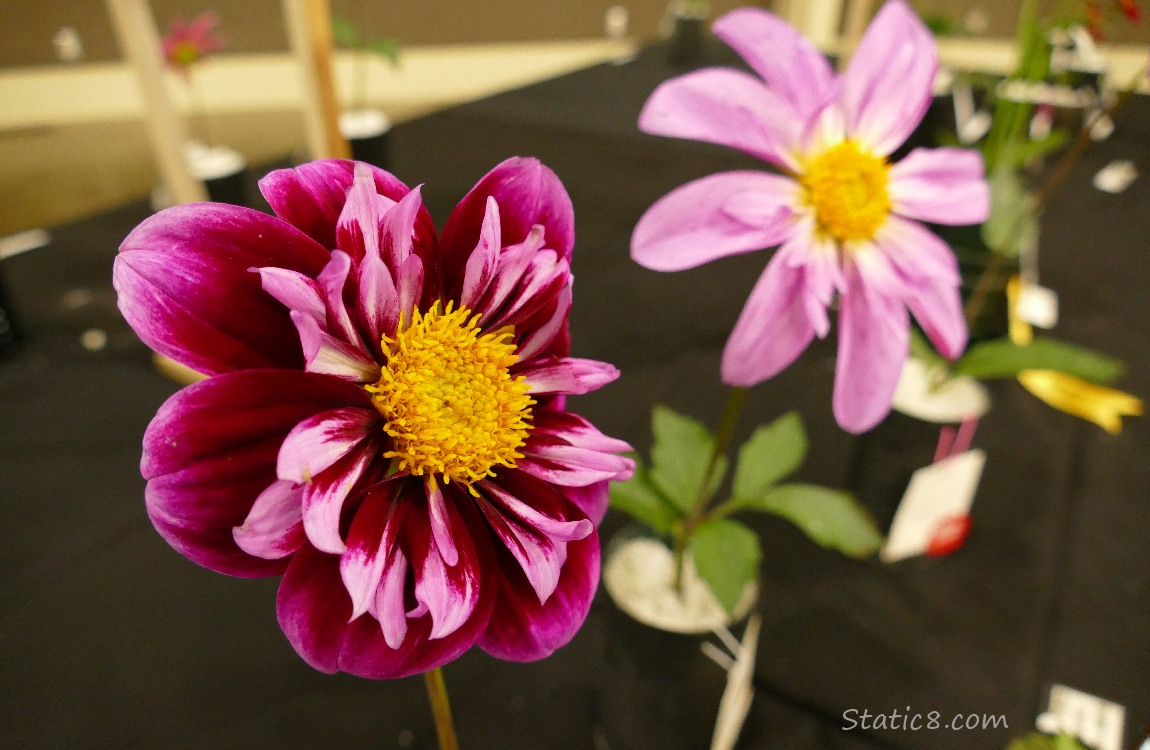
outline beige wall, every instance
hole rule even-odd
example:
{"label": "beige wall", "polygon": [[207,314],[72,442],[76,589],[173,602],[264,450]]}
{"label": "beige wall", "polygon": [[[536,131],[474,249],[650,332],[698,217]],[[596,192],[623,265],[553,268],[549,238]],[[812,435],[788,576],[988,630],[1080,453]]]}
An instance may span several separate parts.
{"label": "beige wall", "polygon": [[[411,45],[472,42],[591,38],[603,36],[606,9],[619,3],[629,8],[632,34],[643,39],[655,38],[669,0],[330,0],[333,14],[350,18],[367,34],[393,36]],[[112,60],[119,56],[102,0],[0,0],[0,67],[54,64],[53,36],[63,25],[77,28],[90,61]],[[159,25],[163,28],[175,16],[191,17],[210,7],[221,16],[221,31],[233,52],[281,51],[287,47],[279,0],[153,0],[152,5]],[[716,14],[739,5],[754,4],[735,0],[710,0]]]}

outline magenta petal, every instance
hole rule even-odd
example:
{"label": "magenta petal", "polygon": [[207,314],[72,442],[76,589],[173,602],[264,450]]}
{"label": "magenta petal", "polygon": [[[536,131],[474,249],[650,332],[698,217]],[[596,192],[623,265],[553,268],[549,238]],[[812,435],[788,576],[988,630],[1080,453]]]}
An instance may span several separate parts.
{"label": "magenta petal", "polygon": [[284,440],[278,457],[277,472],[278,478],[298,483],[306,483],[347,455],[368,438],[373,429],[382,425],[382,419],[373,408],[341,408],[313,415],[302,421],[291,430]]}
{"label": "magenta petal", "polygon": [[384,335],[394,336],[399,320],[399,298],[392,275],[380,258],[366,257],[359,263],[357,283],[359,300],[358,312],[375,356],[382,357],[380,343]]}
{"label": "magenta petal", "polygon": [[[740,315],[724,349],[722,361],[722,379],[725,384],[737,386],[751,386],[774,376],[790,365],[809,344],[817,330],[807,305],[808,297],[814,296],[805,279],[806,269],[801,265],[793,266],[787,263],[791,248],[785,245],[772,258],[756,283]],[[803,245],[810,240],[800,235],[789,242],[803,252],[807,252]],[[811,303],[821,306],[822,302],[814,298]]]}
{"label": "magenta petal", "polygon": [[839,342],[833,398],[833,409],[838,424],[848,432],[859,433],[871,429],[889,413],[893,395],[908,353],[909,323],[903,300],[876,293],[868,287],[857,269],[851,266],[846,269],[846,287],[841,294],[839,320]]}
{"label": "magenta petal", "polygon": [[458,560],[458,553],[452,540],[452,531],[443,490],[435,480],[433,476],[429,475],[424,484],[428,500],[429,520],[431,532],[435,545],[447,566],[455,566]]}
{"label": "magenta petal", "polygon": [[609,490],[610,482],[604,481],[581,487],[561,487],[557,488],[563,495],[580,509],[597,528],[602,522],[609,506]]}
{"label": "magenta petal", "polygon": [[521,243],[536,224],[543,227],[547,245],[565,259],[570,259],[574,243],[574,213],[570,198],[557,176],[537,159],[517,157],[502,162],[481,179],[453,211],[442,231],[440,243],[445,289],[454,290],[461,284],[464,266],[478,242],[487,208],[488,197],[494,198],[499,207],[502,237],[500,243],[503,247]]}
{"label": "magenta petal", "polygon": [[396,284],[400,320],[406,324],[410,324],[414,311],[422,296],[425,277],[423,262],[419,256],[412,254],[399,266]]}
{"label": "magenta petal", "polygon": [[278,479],[260,494],[242,525],[233,528],[233,537],[240,548],[249,554],[266,559],[277,559],[285,557],[297,551],[305,541],[302,520],[303,487]]}
{"label": "magenta petal", "polygon": [[514,371],[515,375],[523,376],[529,385],[529,394],[544,394],[561,393],[577,395],[594,391],[619,377],[619,370],[609,363],[586,359],[567,357],[559,360],[544,360],[539,363],[531,363],[520,369]]}
{"label": "magenta petal", "polygon": [[889,190],[894,212],[906,217],[945,225],[964,225],[981,223],[988,218],[990,210],[990,189],[984,177],[984,162],[978,151],[966,149],[940,148],[936,149],[916,149],[891,168]]}
{"label": "magenta petal", "polygon": [[[643,267],[659,271],[675,271],[696,267],[717,258],[768,248],[781,243],[790,234],[794,205],[798,203],[799,189],[798,184],[787,178],[762,172],[742,171],[716,174],[687,183],[664,196],[647,210],[636,225],[631,242],[631,257]],[[759,208],[753,218],[747,215],[748,206],[753,203]]]}
{"label": "magenta petal", "polygon": [[[387,646],[378,621],[364,616],[349,622],[352,609],[351,602],[340,576],[338,556],[322,554],[305,545],[292,559],[282,581],[277,599],[277,613],[281,627],[291,644],[307,663],[318,670],[329,673],[340,671],[371,679],[393,679],[424,672],[456,659],[475,644],[489,622],[499,586],[485,579],[480,588],[480,600],[472,615],[461,628],[443,638],[430,640],[431,617],[426,615],[411,621],[399,649]],[[481,572],[496,564],[488,552],[481,552]]]}
{"label": "magenta petal", "polygon": [[[585,621],[598,584],[600,564],[600,549],[598,535],[594,533],[587,538],[567,544],[568,553],[556,590],[542,605],[523,573],[510,561],[502,563],[506,578],[490,623],[478,644],[486,651],[497,658],[512,661],[531,661],[544,658],[569,642]],[[506,560],[508,553],[500,550],[501,559]]]}
{"label": "magenta petal", "polygon": [[421,189],[418,185],[383,216],[380,228],[381,236],[380,254],[390,268],[397,269],[414,251],[413,239],[421,212],[423,208]]}
{"label": "magenta petal", "polygon": [[241,550],[233,536],[233,528],[244,524],[258,497],[275,481],[276,456],[284,438],[295,425],[317,413],[352,405],[371,406],[361,389],[334,378],[289,371],[246,371],[212,378],[180,390],[162,406],[145,433],[141,471],[148,484],[146,497],[149,516],[165,539],[182,554],[207,568],[234,575],[271,575],[283,569],[280,562],[258,559]]}
{"label": "magenta petal", "polygon": [[932,99],[932,88],[938,65],[933,35],[902,0],[889,0],[876,15],[855,51],[844,75],[841,99],[846,115],[849,136],[883,157],[890,154],[907,139],[923,118]]}
{"label": "magenta petal", "polygon": [[732,147],[779,166],[795,167],[793,152],[798,143],[804,121],[796,118],[784,98],[749,73],[725,68],[707,68],[670,79],[656,88],[645,104],[638,120],[640,130],[651,134],[709,142]]}
{"label": "magenta petal", "polygon": [[[295,168],[272,171],[259,181],[260,191],[277,215],[302,231],[329,250],[336,248],[336,226],[354,179],[355,161],[330,159],[308,163]],[[397,202],[409,193],[409,188],[390,174],[373,166],[367,165],[374,179],[377,193]],[[421,209],[416,231],[417,243],[434,246],[435,227],[425,209]]]}
{"label": "magenta petal", "polygon": [[460,301],[461,306],[474,310],[486,291],[495,272],[497,258],[501,248],[501,230],[499,221],[498,206],[494,199],[489,197],[478,243],[466,263]]}
{"label": "magenta petal", "polygon": [[524,457],[518,461],[519,468],[545,481],[562,486],[583,486],[611,479],[624,480],[634,472],[634,460],[625,457],[570,445],[539,444],[534,446],[529,445],[523,448]]}
{"label": "magenta petal", "polygon": [[777,92],[791,105],[794,115],[803,122],[813,116],[834,92],[834,74],[825,56],[799,32],[777,16],[758,8],[746,7],[732,10],[715,21],[712,28],[715,35],[731,47]]}
{"label": "magenta petal", "polygon": [[222,204],[187,204],[167,209],[145,220],[125,238],[114,265],[113,279],[121,312],[140,338],[153,349],[199,372],[214,374],[242,369],[275,367],[298,368],[301,364],[298,341],[285,307],[261,288],[261,278],[248,269],[273,266],[315,277],[330,257],[327,251],[285,222],[253,210]]}
{"label": "magenta petal", "polygon": [[548,346],[565,327],[567,322],[572,302],[572,294],[569,282],[558,292],[554,301],[554,306],[550,314],[540,326],[527,330],[518,347],[518,355],[521,361],[528,361],[545,351]]}
{"label": "magenta petal", "polygon": [[335,335],[343,341],[359,347],[361,343],[352,321],[344,300],[344,291],[352,266],[351,257],[345,253],[337,250],[332,253],[329,261],[317,278],[317,285],[323,296],[327,309],[327,332]]}

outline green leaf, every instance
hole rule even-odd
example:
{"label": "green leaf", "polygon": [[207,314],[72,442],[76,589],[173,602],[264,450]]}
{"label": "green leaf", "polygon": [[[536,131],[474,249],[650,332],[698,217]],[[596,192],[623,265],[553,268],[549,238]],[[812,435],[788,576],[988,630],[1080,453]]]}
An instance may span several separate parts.
{"label": "green leaf", "polygon": [[1063,733],[1056,736],[1052,736],[1036,732],[1013,740],[1006,750],[1087,750],[1086,746],[1082,744],[1071,736]]}
{"label": "green leaf", "polygon": [[1004,337],[975,345],[954,365],[954,372],[982,379],[1006,378],[1015,376],[1023,370],[1034,369],[1054,370],[1072,375],[1094,383],[1105,384],[1113,382],[1122,374],[1124,367],[1121,361],[1079,346],[1072,345],[1049,338],[1036,338],[1028,345],[1017,345]]}
{"label": "green leaf", "polygon": [[646,469],[637,461],[635,472],[631,479],[622,482],[612,483],[610,487],[610,506],[626,513],[639,522],[660,533],[669,533],[680,515],[672,504],[662,496],[652,483]]}
{"label": "green leaf", "polygon": [[794,483],[776,486],[759,498],[739,499],[739,505],[744,508],[774,514],[791,522],[816,543],[854,557],[864,557],[873,554],[884,542],[871,515],[847,492],[809,484]]}
{"label": "green leaf", "polygon": [[690,549],[696,567],[702,579],[706,581],[720,603],[728,612],[732,612],[740,600],[748,584],[757,581],[761,553],[757,535],[745,525],[729,519],[715,519],[699,524],[692,538]]}
{"label": "green leaf", "polygon": [[758,428],[740,449],[732,490],[735,497],[753,497],[763,495],[769,487],[796,470],[802,462],[808,449],[808,443],[800,415],[794,410],[780,417],[770,424]]}
{"label": "green leaf", "polygon": [[357,27],[347,19],[336,17],[332,21],[332,30],[334,40],[337,46],[344,48],[353,48],[357,46],[359,42],[359,33]]}
{"label": "green leaf", "polygon": [[1027,191],[1021,176],[1007,165],[994,170],[990,180],[991,196],[991,214],[981,229],[983,241],[996,253],[1013,258],[1020,254],[1021,248],[1037,241],[1038,233],[1038,224],[1035,199]]}
{"label": "green leaf", "polygon": [[398,67],[400,58],[400,44],[398,40],[393,38],[382,38],[371,42],[368,46],[368,50],[387,61],[394,67]]}
{"label": "green leaf", "polygon": [[[653,441],[651,460],[650,478],[655,487],[684,514],[689,512],[699,496],[714,445],[713,437],[702,423],[662,406],[656,406],[652,413]],[[726,459],[720,456],[705,494],[709,498],[717,489],[726,471]]]}

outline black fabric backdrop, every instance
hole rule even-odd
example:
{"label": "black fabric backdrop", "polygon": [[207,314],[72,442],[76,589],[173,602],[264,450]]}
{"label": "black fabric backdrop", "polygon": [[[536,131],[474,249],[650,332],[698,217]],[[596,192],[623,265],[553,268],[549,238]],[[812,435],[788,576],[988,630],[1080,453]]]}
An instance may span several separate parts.
{"label": "black fabric backdrop", "polygon": [[[436,747],[420,679],[378,683],[312,672],[292,651],[274,621],[275,580],[235,580],[196,567],[167,547],[146,520],[138,461],[142,431],[160,403],[178,387],[154,372],[148,353],[116,312],[109,271],[119,241],[148,211],[137,205],[55,229],[51,246],[4,261],[2,269],[29,338],[21,351],[0,363],[0,493],[7,523],[0,551],[0,747],[30,748]],[[1144,551],[1150,528],[1147,421],[1135,418],[1118,437],[1044,406],[1012,382],[1001,382],[975,442],[989,454],[967,546],[949,558],[911,560],[893,565],[851,560],[818,548],[782,521],[753,518],[764,547],[757,691],[739,748],[920,749],[999,748],[1031,727],[1056,681],[1126,705],[1129,743],[1150,717],[1150,579]],[[634,125],[641,103],[658,82],[678,72],[656,47],[626,65],[605,65],[404,124],[392,132],[393,171],[409,184],[424,184],[424,197],[438,224],[481,174],[509,155],[537,155],[563,178],[577,209],[576,292],[572,326],[575,355],[615,362],[622,380],[572,403],[604,430],[647,450],[650,406],[662,402],[714,425],[726,395],[717,377],[721,347],[767,255],[761,252],[670,275],[647,271],[628,260],[629,232],[650,203],[687,179],[756,162],[723,148],[642,135]],[[657,632],[629,621],[601,591],[583,630],[568,647],[540,664],[505,664],[474,650],[445,669],[463,748],[695,749],[707,747],[725,675],[699,652],[700,639]],[[1150,349],[1145,310],[1150,271],[1141,258],[1150,223],[1146,177],[1118,196],[1090,188],[1090,176],[1113,158],[1127,158],[1150,174],[1150,101],[1138,97],[1121,113],[1114,136],[1093,148],[1047,211],[1043,224],[1042,280],[1062,294],[1058,336],[1123,357],[1129,368],[1122,387],[1150,396]],[[782,375],[752,390],[737,437],[792,408],[801,410],[813,442],[799,479],[853,489],[885,524],[910,471],[930,460],[937,432],[897,415],[858,439],[838,430],[829,411],[835,346],[833,333]],[[1009,728],[965,731],[842,731],[843,711],[1003,714]],[[80,347],[80,333],[95,326],[107,332],[108,346],[96,353]],[[608,540],[626,521],[612,512],[601,531]],[[730,62],[725,52],[709,47],[711,59]]]}

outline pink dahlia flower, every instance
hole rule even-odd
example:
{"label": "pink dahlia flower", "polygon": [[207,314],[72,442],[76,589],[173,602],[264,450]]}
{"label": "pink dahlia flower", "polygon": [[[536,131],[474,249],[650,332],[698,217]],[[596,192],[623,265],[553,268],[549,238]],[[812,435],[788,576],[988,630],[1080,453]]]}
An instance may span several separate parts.
{"label": "pink dahlia flower", "polygon": [[687,269],[720,257],[779,246],[755,286],[725,347],[721,373],[727,385],[750,386],[772,377],[791,364],[815,336],[829,331],[827,308],[839,293],[839,346],[833,402],[837,423],[854,433],[870,429],[886,415],[908,350],[909,309],[939,351],[952,359],[964,350],[967,334],[961,308],[957,264],[948,246],[915,220],[949,224],[978,224],[989,216],[989,193],[981,157],[972,151],[949,148],[915,150],[895,165],[888,159],[920,122],[930,103],[938,59],[930,33],[901,0],[891,0],[877,14],[842,77],[835,75],[822,55],[794,29],[766,11],[750,8],[734,10],[716,21],[713,31],[744,58],[758,76],[723,68],[703,69],[665,82],[650,96],[638,123],[645,132],[724,144],[761,158],[781,172],[736,171],[709,176],[684,185],[658,201],[639,221],[632,238],[632,257],[647,268],[663,271]]}
{"label": "pink dahlia flower", "polygon": [[186,76],[192,66],[223,47],[222,39],[215,33],[220,18],[213,12],[209,11],[201,14],[190,22],[177,18],[170,23],[168,31],[161,41],[162,53],[169,66]]}
{"label": "pink dahlia flower", "polygon": [[608,481],[630,476],[629,447],[564,409],[565,395],[589,392],[618,377],[613,365],[569,357],[573,217],[570,199],[554,174],[535,160],[512,159],[496,167],[459,203],[438,240],[420,195],[389,174],[363,164],[331,159],[271,173],[260,184],[277,217],[221,203],[173,207],[146,220],[125,239],[113,269],[120,309],[141,338],[159,352],[212,377],[175,393],[146,430],[142,463],[148,512],[156,528],[177,551],[207,568],[237,576],[283,575],[276,606],[281,627],[300,655],[318,670],[389,679],[436,668],[474,645],[509,661],[540,659],[568,641],[584,621],[599,578],[599,543],[595,528],[606,510]]}

